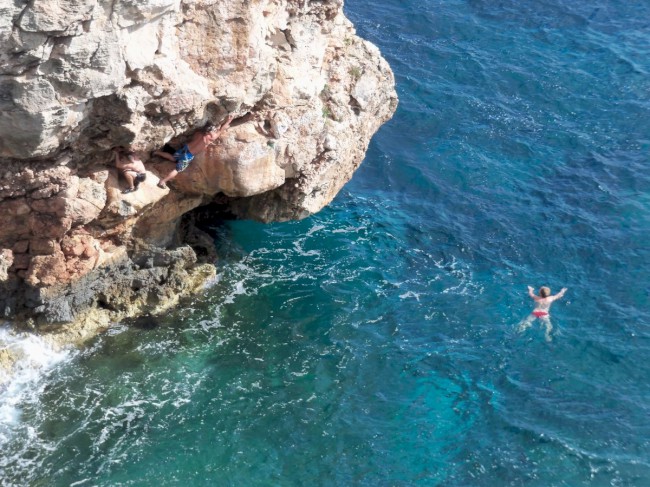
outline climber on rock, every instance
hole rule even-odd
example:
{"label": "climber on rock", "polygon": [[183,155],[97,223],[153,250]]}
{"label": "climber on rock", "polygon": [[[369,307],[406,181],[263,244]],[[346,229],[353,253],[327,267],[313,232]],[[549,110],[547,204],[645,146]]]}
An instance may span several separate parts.
{"label": "climber on rock", "polygon": [[120,147],[113,149],[115,166],[120,172],[128,184],[128,187],[121,192],[124,194],[130,193],[138,189],[139,184],[146,179],[146,170],[144,165],[140,158],[132,151]]}
{"label": "climber on rock", "polygon": [[216,141],[219,136],[227,129],[235,116],[231,114],[226,119],[218,128],[210,125],[195,133],[189,142],[183,145],[180,149],[176,150],[167,145],[161,150],[152,151],[152,156],[159,156],[163,158],[176,163],[176,167],[168,175],[161,179],[157,186],[162,189],[167,189],[166,183],[175,177],[187,168],[196,155],[206,150],[207,147]]}

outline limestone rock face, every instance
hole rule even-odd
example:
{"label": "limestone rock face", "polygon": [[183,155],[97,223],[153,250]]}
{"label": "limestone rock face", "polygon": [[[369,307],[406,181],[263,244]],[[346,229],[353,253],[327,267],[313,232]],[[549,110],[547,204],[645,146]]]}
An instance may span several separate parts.
{"label": "limestone rock face", "polygon": [[[342,11],[342,0],[34,0],[29,2],[0,0],[0,316],[42,316],[46,322],[69,322],[83,306],[96,306],[100,299],[81,298],[70,292],[81,280],[110,275],[109,268],[136,266],[143,253],[170,252],[182,247],[179,231],[183,215],[216,199],[226,202],[230,212],[242,218],[277,221],[307,217],[328,204],[359,166],[373,133],[393,115],[397,103],[392,72],[375,46],[359,38]],[[175,167],[172,162],[149,154],[167,143],[177,149],[208,123],[219,125],[230,113],[237,117],[230,128],[170,183],[171,189],[158,189],[156,182]],[[123,195],[126,185],[113,164],[112,147],[128,146],[144,160],[148,175],[137,191]],[[51,312],[48,302],[68,301]],[[108,295],[94,282],[93,293]],[[165,273],[165,282],[175,281]]]}

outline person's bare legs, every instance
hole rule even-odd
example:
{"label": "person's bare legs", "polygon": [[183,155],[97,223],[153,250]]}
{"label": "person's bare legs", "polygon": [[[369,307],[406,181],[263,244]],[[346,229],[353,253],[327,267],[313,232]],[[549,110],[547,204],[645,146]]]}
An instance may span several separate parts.
{"label": "person's bare legs", "polygon": [[130,171],[125,171],[127,172],[123,172],[123,175],[128,184],[128,188],[122,191],[123,193],[127,193],[131,192],[135,190],[134,181],[134,176],[132,172]]}
{"label": "person's bare legs", "polygon": [[[166,189],[167,187],[166,183],[172,179],[177,176],[178,172],[175,168],[166,176],[158,182],[157,186],[162,189]],[[170,161],[175,163],[177,162],[173,155],[167,152],[157,150],[152,153],[155,156],[159,156]]]}
{"label": "person's bare legs", "polygon": [[528,315],[528,316],[521,321],[518,327],[518,332],[522,332],[529,328],[532,324],[535,318],[535,316],[531,314]]}
{"label": "person's bare legs", "polygon": [[178,175],[178,171],[175,169],[168,174],[165,178],[161,179],[157,185],[159,187],[162,189],[166,189],[167,187],[166,183],[174,178]]}
{"label": "person's bare legs", "polygon": [[545,316],[540,318],[546,329],[545,336],[546,341],[548,342],[552,341],[551,332],[553,329],[549,316]]}

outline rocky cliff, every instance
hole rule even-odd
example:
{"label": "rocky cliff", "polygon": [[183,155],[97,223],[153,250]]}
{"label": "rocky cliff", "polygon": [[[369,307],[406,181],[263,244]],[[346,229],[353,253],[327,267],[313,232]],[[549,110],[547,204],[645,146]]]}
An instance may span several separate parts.
{"label": "rocky cliff", "polygon": [[[341,0],[0,0],[0,316],[41,327],[76,322],[78,334],[83,335],[81,323],[99,322],[163,308],[198,287],[214,273],[214,257],[205,238],[190,224],[196,208],[219,208],[239,218],[276,221],[307,217],[329,203],[358,167],[373,133],[393,115],[397,102],[391,70],[374,46],[359,38],[343,13]],[[208,123],[220,124],[231,113],[236,117],[231,127],[164,190],[155,185],[174,165],[150,153],[168,143],[177,148]],[[112,147],[131,147],[146,164],[147,178],[134,193],[122,194],[125,184],[114,165]]]}

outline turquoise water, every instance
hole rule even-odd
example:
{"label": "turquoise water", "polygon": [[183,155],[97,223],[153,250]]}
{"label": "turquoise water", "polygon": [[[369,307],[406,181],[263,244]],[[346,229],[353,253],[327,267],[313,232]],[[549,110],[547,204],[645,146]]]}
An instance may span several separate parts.
{"label": "turquoise water", "polygon": [[[346,10],[362,36],[377,44],[394,68],[401,102],[394,119],[378,132],[359,171],[329,208],[304,221],[269,225],[233,221],[214,227],[222,257],[218,283],[150,326],[117,326],[87,349],[47,368],[25,391],[3,396],[6,420],[0,426],[0,477],[3,485],[241,485],[650,486],[650,249],[647,236],[650,229],[650,4],[635,1],[483,0],[420,2],[413,0],[348,0]],[[516,326],[531,310],[526,285],[570,289],[552,308],[552,341],[547,342],[539,323],[521,334]]]}

